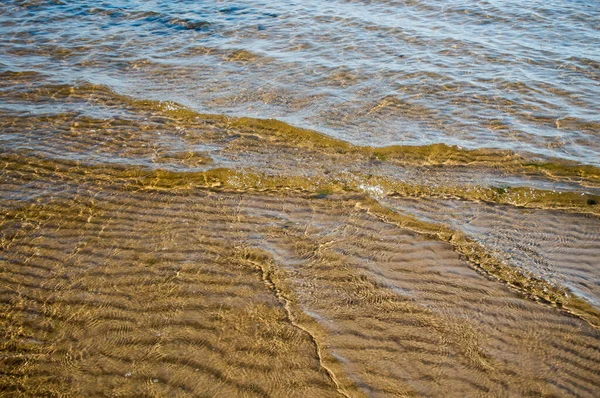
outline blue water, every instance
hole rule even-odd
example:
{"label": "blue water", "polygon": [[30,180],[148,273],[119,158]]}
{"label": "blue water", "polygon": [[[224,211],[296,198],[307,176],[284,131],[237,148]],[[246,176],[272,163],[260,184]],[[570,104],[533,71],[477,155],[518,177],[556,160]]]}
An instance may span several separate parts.
{"label": "blue water", "polygon": [[[423,144],[442,142],[468,148],[500,148],[574,160],[586,164],[600,165],[600,4],[596,1],[334,1],[116,1],[5,1],[0,8],[0,71],[33,71],[44,74],[48,82],[64,84],[94,83],[107,85],[115,91],[142,99],[174,100],[201,112],[280,119],[298,126],[307,127],[362,145]],[[0,109],[16,111],[10,104],[0,104]],[[38,107],[27,112],[53,112]]]}

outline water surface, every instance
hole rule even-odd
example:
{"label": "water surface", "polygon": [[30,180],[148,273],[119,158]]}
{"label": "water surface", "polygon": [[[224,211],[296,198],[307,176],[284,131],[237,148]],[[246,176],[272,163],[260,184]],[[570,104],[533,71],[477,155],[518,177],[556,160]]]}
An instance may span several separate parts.
{"label": "water surface", "polygon": [[6,396],[171,396],[276,397],[506,396],[595,397],[600,395],[600,141],[599,32],[600,8],[595,1],[534,1],[523,4],[501,1],[251,1],[56,1],[5,1],[0,9],[0,388]]}
{"label": "water surface", "polygon": [[398,143],[416,145],[442,142],[472,148],[493,147],[569,159],[588,164],[600,165],[600,150],[597,137],[600,132],[600,54],[600,9],[596,2],[551,0],[520,3],[501,1],[367,1],[235,2],[201,1],[168,2],[156,1],[4,2],[0,18],[3,28],[0,62],[3,70],[40,72],[55,82],[74,84],[81,81],[107,85],[117,92],[145,99],[174,100],[200,112],[279,119],[301,127],[309,127],[358,144],[380,146]]}

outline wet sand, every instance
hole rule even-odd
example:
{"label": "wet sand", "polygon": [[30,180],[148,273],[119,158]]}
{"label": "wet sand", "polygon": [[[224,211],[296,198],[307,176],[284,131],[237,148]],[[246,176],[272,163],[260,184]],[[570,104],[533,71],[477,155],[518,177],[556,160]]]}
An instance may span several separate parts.
{"label": "wet sand", "polygon": [[2,302],[4,391],[18,395],[281,396],[471,396],[475,395],[546,396],[594,396],[599,381],[600,333],[585,321],[533,301],[484,274],[446,243],[381,220],[350,195],[336,195],[320,199],[300,193],[261,193],[208,190],[174,192],[162,190],[127,191],[117,185],[101,189],[79,185],[79,192],[5,213],[2,225]]}
{"label": "wet sand", "polygon": [[5,397],[512,397],[600,397],[600,390],[600,69],[597,47],[600,9],[595,1],[470,2],[458,1],[214,1],[66,1],[4,0],[0,12],[0,396]]}
{"label": "wet sand", "polygon": [[598,258],[598,170],[564,162],[544,163],[504,151],[470,151],[448,146],[370,148],[356,146],[273,120],[239,119],[194,113],[174,103],[140,102],[99,87],[52,88],[34,93],[41,102],[49,94],[58,103],[77,103],[109,113],[117,108],[129,116],[105,120],[59,115],[51,117],[3,117],[3,132],[13,138],[0,154],[2,213],[0,232],[2,363],[1,387],[7,396],[334,396],[596,396],[600,382],[600,339],[595,266]]}

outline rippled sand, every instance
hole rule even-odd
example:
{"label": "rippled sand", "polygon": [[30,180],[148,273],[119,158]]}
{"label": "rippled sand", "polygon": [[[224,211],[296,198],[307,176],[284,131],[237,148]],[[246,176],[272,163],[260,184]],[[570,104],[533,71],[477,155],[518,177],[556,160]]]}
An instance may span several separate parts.
{"label": "rippled sand", "polygon": [[12,0],[0,6],[0,212],[0,395],[10,397],[152,396],[159,397],[533,397],[600,397],[600,164],[598,158],[598,61],[594,51],[598,10],[589,0],[576,7],[554,0],[517,5],[504,2],[316,1],[227,5],[217,2],[49,2]]}
{"label": "rippled sand", "polygon": [[[67,394],[253,396],[279,396],[500,395],[593,396],[597,390],[600,337],[597,329],[580,320],[535,302],[489,278],[447,243],[388,222],[371,213],[360,198],[340,194],[321,199],[304,193],[265,193],[214,191],[131,190],[114,183],[100,189],[91,182],[68,189],[57,182],[45,183],[61,192],[44,204],[33,204],[5,212],[2,223],[2,263],[3,388],[28,395]],[[25,189],[36,177],[26,172],[9,188],[3,183],[3,190]]]}
{"label": "rippled sand", "polygon": [[[106,116],[99,118],[61,113],[51,116],[3,116],[6,141],[0,156],[2,204],[0,265],[2,270],[2,387],[9,395],[294,396],[595,396],[600,382],[600,313],[597,308],[597,264],[599,248],[598,170],[557,160],[548,164],[503,151],[469,151],[447,146],[370,148],[356,146],[279,122],[195,114],[177,104],[141,101],[121,96],[101,86],[43,86],[24,95],[25,100],[83,109]],[[120,117],[105,117],[118,110]]]}

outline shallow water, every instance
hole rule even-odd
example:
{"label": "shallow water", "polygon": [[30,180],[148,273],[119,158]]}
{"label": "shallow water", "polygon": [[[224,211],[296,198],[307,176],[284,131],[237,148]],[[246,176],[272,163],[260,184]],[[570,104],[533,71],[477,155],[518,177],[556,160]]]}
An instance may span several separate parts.
{"label": "shallow water", "polygon": [[301,127],[309,127],[362,145],[381,146],[398,143],[416,145],[441,142],[472,148],[489,147],[531,152],[600,166],[600,104],[600,77],[599,32],[600,8],[595,1],[534,1],[522,4],[500,1],[469,2],[452,0],[433,2],[401,1],[348,1],[224,2],[104,1],[57,2],[15,1],[4,2],[0,18],[3,28],[0,62],[3,70],[41,72],[53,81],[70,84],[80,81],[107,85],[115,91],[144,99],[173,100],[201,112],[280,119]]}
{"label": "shallow water", "polygon": [[0,8],[0,390],[9,396],[349,396],[598,396],[600,383],[600,229],[599,8],[595,2],[550,1],[515,5],[504,2],[415,1],[257,2],[7,1]]}

